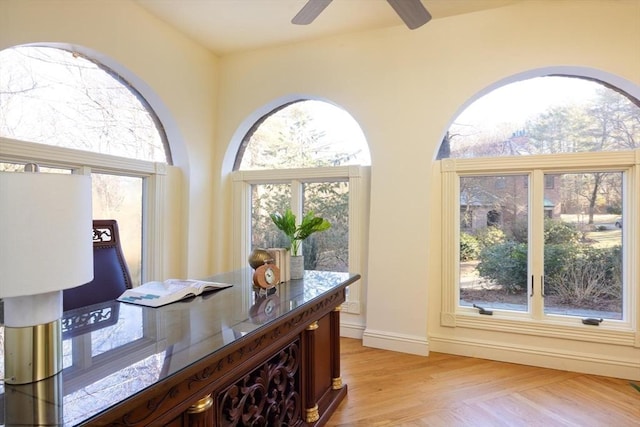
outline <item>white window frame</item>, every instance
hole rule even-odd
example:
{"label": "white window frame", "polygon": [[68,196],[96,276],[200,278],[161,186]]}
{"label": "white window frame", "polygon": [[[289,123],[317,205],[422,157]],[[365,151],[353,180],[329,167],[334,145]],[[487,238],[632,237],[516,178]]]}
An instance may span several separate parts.
{"label": "white window frame", "polygon": [[142,282],[162,279],[163,266],[164,217],[162,209],[165,204],[167,164],[134,159],[36,143],[16,140],[0,137],[0,162],[37,163],[42,166],[71,169],[75,173],[89,175],[94,172],[143,178],[142,203],[142,263],[141,278]]}
{"label": "white window frame", "polygon": [[350,286],[346,301],[341,308],[344,312],[355,314],[361,314],[362,310],[361,297],[361,283],[364,279],[364,270],[368,208],[370,166],[342,166],[338,167],[235,171],[231,174],[233,185],[233,267],[237,269],[246,267],[248,256],[251,250],[251,186],[259,184],[291,184],[292,202],[292,211],[297,212],[302,211],[302,185],[307,182],[348,181],[349,189],[349,271],[359,273],[363,276],[363,280],[358,281]]}
{"label": "white window frame", "polygon": [[[441,246],[443,263],[442,268],[442,293],[440,322],[442,326],[454,328],[459,327],[557,338],[640,347],[640,273],[638,265],[640,245],[640,184],[640,148],[632,151],[624,151],[493,158],[455,159],[444,159],[440,161],[442,181],[442,233]],[[621,171],[625,172],[624,187],[625,199],[623,217],[625,223],[623,227],[623,256],[625,281],[624,298],[625,319],[621,321],[610,320],[597,327],[583,325],[579,317],[548,315],[531,315],[540,312],[540,307],[521,313],[495,309],[493,316],[483,316],[473,309],[459,305],[459,250],[460,240],[458,225],[460,221],[459,192],[459,177],[470,175],[527,174],[536,169],[531,178],[536,181],[538,192],[544,191],[544,173],[604,171]],[[540,205],[543,196],[530,192],[529,199],[530,212],[529,225],[530,230],[540,230],[544,221],[544,213]],[[538,241],[532,241],[532,249],[542,244],[538,235]],[[541,254],[536,259],[530,252],[529,259],[539,263]]]}

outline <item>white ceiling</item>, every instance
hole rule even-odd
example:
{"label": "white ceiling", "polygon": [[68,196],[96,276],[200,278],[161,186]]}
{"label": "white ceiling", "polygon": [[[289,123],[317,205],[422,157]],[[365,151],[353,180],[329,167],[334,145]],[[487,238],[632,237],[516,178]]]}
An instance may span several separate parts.
{"label": "white ceiling", "polygon": [[[400,25],[405,25],[385,0],[334,0],[311,25],[300,26],[289,23],[295,14],[303,7],[307,0],[133,0],[151,13],[207,47],[217,54],[222,55],[234,52],[286,44],[340,34]],[[515,3],[522,0],[421,0],[435,19],[499,7]],[[422,27],[417,29],[408,31],[420,31]]]}

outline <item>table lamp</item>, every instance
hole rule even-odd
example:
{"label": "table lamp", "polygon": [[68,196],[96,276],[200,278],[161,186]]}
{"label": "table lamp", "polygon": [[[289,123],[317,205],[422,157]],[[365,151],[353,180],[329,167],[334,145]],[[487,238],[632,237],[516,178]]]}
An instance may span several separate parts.
{"label": "table lamp", "polygon": [[63,174],[19,172],[0,172],[0,296],[4,301],[5,347],[5,384],[27,384],[53,376],[62,370],[62,345],[60,319],[62,315],[62,290],[85,284],[93,279],[91,184],[90,176]]}

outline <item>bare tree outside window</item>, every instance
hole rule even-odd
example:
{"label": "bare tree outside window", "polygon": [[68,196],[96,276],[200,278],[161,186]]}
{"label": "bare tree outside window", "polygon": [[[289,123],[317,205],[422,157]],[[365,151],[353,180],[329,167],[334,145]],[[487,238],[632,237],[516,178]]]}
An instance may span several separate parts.
{"label": "bare tree outside window", "polygon": [[[350,165],[369,165],[370,157],[364,135],[353,118],[343,110],[326,102],[306,100],[291,103],[273,111],[257,122],[245,138],[236,158],[236,170],[277,170],[305,168],[327,168]],[[296,179],[280,184],[266,183],[252,185],[252,218],[251,247],[285,247],[288,239],[271,223],[268,215],[277,212],[282,213],[292,205],[293,194],[299,194],[301,198],[298,205],[302,206],[302,212],[297,213],[298,218],[310,211],[330,221],[332,225],[329,230],[313,235],[303,243],[302,250],[305,257],[305,270],[349,271],[349,184],[347,179],[326,178],[309,181]]]}
{"label": "bare tree outside window", "polygon": [[[506,310],[527,311],[533,298],[541,298],[544,314],[624,320],[624,255],[622,217],[626,200],[624,171],[615,171],[614,166],[603,165],[603,170],[581,170],[569,161],[566,167],[572,172],[563,172],[560,165],[549,171],[540,166],[530,169],[523,166],[522,175],[495,175],[488,162],[482,176],[459,176],[460,242],[460,260],[459,304],[463,306],[480,305]],[[554,156],[556,163],[571,153],[633,150],[640,147],[640,110],[638,101],[597,81],[577,78],[555,76],[532,79],[504,86],[478,100],[459,116],[451,127],[440,151],[440,158],[498,157],[507,156]],[[536,204],[544,213],[544,228],[535,229],[537,239],[531,238],[529,197],[535,172],[543,178],[532,186],[539,189]],[[544,254],[537,264],[545,266],[541,277],[532,277],[532,254]],[[542,242],[542,248],[529,246],[531,241]],[[479,218],[486,218],[484,225]]]}
{"label": "bare tree outside window", "polygon": [[370,154],[362,131],[355,120],[345,111],[331,104],[321,101],[305,100],[290,104],[273,112],[262,118],[246,136],[236,158],[236,170],[252,170],[281,169],[354,165],[370,165]]}
{"label": "bare tree outside window", "polygon": [[[166,142],[166,137],[158,119],[143,97],[119,75],[107,67],[76,52],[45,46],[20,46],[0,51],[0,136],[14,140],[75,149],[145,161],[168,163],[171,158]],[[119,223],[123,249],[135,285],[141,283],[143,190],[143,178],[139,176],[92,171],[93,201],[93,218],[98,219],[116,219]],[[14,170],[16,165],[0,162],[0,170]]]}
{"label": "bare tree outside window", "polygon": [[638,101],[596,81],[573,77],[547,76],[517,82],[499,88],[477,100],[458,116],[450,128],[446,138],[448,150],[441,150],[439,158],[464,158],[569,153],[597,151],[613,151],[634,149],[640,147],[640,110]]}
{"label": "bare tree outside window", "polygon": [[158,129],[155,115],[138,93],[113,71],[74,52],[49,47],[23,46],[0,51],[0,136],[8,138],[144,160],[167,162],[167,151],[164,144],[163,132]]}

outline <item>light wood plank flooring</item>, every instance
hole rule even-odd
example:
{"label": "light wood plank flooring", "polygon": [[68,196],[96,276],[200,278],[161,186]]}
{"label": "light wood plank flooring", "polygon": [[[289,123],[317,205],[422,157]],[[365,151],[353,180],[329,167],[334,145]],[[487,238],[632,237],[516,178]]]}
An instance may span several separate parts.
{"label": "light wood plank flooring", "polygon": [[413,427],[424,426],[573,426],[640,427],[640,393],[630,386],[627,380],[617,379],[437,353],[424,357],[362,347],[360,340],[341,338],[341,369],[343,381],[348,385],[348,395],[328,422],[327,426],[363,426],[370,427],[401,426]]}

